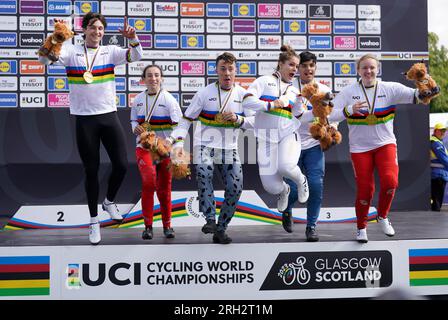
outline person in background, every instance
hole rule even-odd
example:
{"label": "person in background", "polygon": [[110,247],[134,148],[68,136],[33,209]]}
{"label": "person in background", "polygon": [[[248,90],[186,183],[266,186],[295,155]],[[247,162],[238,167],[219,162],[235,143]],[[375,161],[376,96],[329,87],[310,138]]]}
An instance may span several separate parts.
{"label": "person in background", "polygon": [[137,137],[136,160],[142,181],[142,193],[141,198],[145,229],[142,234],[143,240],[148,240],[153,238],[154,195],[155,191],[159,200],[164,234],[168,238],[174,238],[175,234],[173,228],[171,228],[171,192],[172,176],[169,170],[170,158],[166,158],[157,163],[154,162],[149,151],[144,149],[140,143],[140,135],[147,130],[155,131],[156,136],[164,139],[170,136],[174,126],[176,126],[182,116],[182,112],[176,99],[167,91],[162,88],[163,74],[161,68],[156,65],[149,65],[144,68],[142,75],[142,79],[147,89],[136,96],[133,102],[131,112],[131,121],[132,131]]}
{"label": "person in background", "polygon": [[[76,136],[78,151],[84,167],[86,180],[85,185],[90,216],[89,239],[91,244],[96,245],[101,241],[100,226],[98,215],[98,208],[99,186],[98,175],[100,159],[100,143],[103,143],[112,164],[112,170],[109,178],[106,197],[102,203],[102,209],[109,213],[111,219],[118,221],[123,219],[114,200],[125,176],[128,164],[124,131],[117,115],[116,98],[116,88],[114,66],[140,60],[144,54],[134,28],[128,25],[125,18],[124,28],[119,32],[128,40],[130,48],[121,48],[114,45],[104,46],[100,45],[107,26],[105,17],[101,14],[89,12],[83,17],[82,24],[84,45],[72,45],[64,42],[57,64],[65,65],[69,86],[70,113],[76,117]],[[51,63],[48,57],[40,56],[39,61],[45,64]]]}
{"label": "person in background", "polygon": [[448,152],[442,141],[446,133],[447,127],[441,123],[435,123],[433,134],[430,138],[431,178],[431,211],[440,211],[443,203],[446,184],[448,180]]}

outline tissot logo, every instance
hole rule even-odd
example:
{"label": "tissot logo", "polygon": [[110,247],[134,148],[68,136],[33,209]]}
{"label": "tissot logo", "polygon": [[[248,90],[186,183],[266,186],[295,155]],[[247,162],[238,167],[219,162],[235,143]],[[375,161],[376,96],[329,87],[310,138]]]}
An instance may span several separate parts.
{"label": "tissot logo", "polygon": [[236,49],[255,49],[256,47],[256,36],[248,35],[249,36],[243,35],[234,35],[233,38],[233,48]]}
{"label": "tissot logo", "polygon": [[128,14],[132,16],[151,16],[152,14],[152,3],[150,2],[143,2],[141,1],[137,2],[131,1],[133,2],[128,2]]}
{"label": "tissot logo", "polygon": [[21,33],[20,36],[20,45],[24,47],[39,47],[43,44],[44,40],[44,36],[45,37],[43,33]]}
{"label": "tissot logo", "polygon": [[309,252],[287,253],[280,253],[277,258],[261,287],[260,290],[282,290],[325,289],[348,288],[374,288],[387,287],[392,284],[392,256],[390,252],[386,251],[364,251],[344,252]]}
{"label": "tissot logo", "polygon": [[370,37],[364,36],[366,37],[360,36],[359,39],[359,49],[362,50],[380,50],[381,48],[381,37]]}
{"label": "tissot logo", "polygon": [[21,16],[20,19],[20,30],[25,31],[38,30],[42,30],[42,32],[45,28],[45,21],[44,17],[26,16]]}
{"label": "tissot logo", "polygon": [[358,17],[361,19],[380,19],[381,17],[381,6],[377,5],[359,5],[358,8]]}
{"label": "tissot logo", "polygon": [[283,16],[286,18],[305,18],[306,16],[306,5],[304,4],[284,4],[283,7]]}
{"label": "tissot logo", "polygon": [[308,13],[310,18],[331,18],[331,6],[329,5],[309,5],[308,8],[309,12]]}
{"label": "tissot logo", "polygon": [[205,25],[204,19],[200,19],[194,18],[196,19],[181,19],[180,23],[181,25],[181,32],[204,33]]}

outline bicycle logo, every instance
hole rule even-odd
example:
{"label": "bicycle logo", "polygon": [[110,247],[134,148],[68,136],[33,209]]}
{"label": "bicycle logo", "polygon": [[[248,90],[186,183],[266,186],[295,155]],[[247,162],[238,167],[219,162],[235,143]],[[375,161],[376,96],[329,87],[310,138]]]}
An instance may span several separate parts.
{"label": "bicycle logo", "polygon": [[311,279],[310,273],[304,266],[306,262],[306,257],[301,256],[296,259],[296,262],[289,263],[285,263],[281,268],[278,275],[283,281],[287,286],[292,285],[296,280],[299,285],[304,285],[308,284]]}

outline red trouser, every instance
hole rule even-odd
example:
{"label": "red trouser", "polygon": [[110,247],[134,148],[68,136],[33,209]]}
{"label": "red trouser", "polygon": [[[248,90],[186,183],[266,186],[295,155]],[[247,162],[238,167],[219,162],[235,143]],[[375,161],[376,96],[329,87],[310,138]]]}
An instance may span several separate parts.
{"label": "red trouser", "polygon": [[351,157],[356,181],[357,189],[355,208],[356,208],[357,224],[358,229],[366,228],[367,224],[367,218],[371,201],[375,190],[374,173],[374,168],[377,168],[380,180],[380,187],[378,209],[378,215],[383,218],[386,218],[390,209],[392,201],[394,197],[395,191],[398,186],[398,173],[397,148],[395,144],[389,144],[367,152],[359,153],[351,153]]}
{"label": "red trouser", "polygon": [[136,155],[137,163],[142,179],[142,193],[141,197],[142,203],[142,211],[144,219],[144,223],[146,227],[152,226],[153,222],[154,206],[154,192],[156,191],[160,204],[163,228],[169,228],[171,221],[171,184],[172,178],[168,166],[170,162],[170,158],[166,158],[157,165],[153,164],[150,153],[142,148],[138,147],[136,149]]}

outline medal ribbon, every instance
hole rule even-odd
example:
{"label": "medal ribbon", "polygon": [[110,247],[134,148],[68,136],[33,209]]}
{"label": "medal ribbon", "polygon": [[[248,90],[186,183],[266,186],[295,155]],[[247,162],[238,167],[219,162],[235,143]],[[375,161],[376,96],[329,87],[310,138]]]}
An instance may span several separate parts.
{"label": "medal ribbon", "polygon": [[101,48],[102,47],[98,47],[97,51],[96,51],[92,61],[92,63],[89,68],[89,63],[88,58],[87,49],[86,45],[84,45],[86,60],[86,68],[87,72],[91,72],[92,71],[95,60]]}
{"label": "medal ribbon", "polygon": [[220,91],[221,91],[219,82],[218,84],[217,82],[218,90],[218,99],[220,108],[218,113],[222,113],[227,105],[230,99],[234,87],[233,85],[230,91],[227,95],[223,104],[221,102],[221,95]]}
{"label": "medal ribbon", "polygon": [[363,84],[361,79],[360,82],[359,82],[362,89],[364,95],[366,99],[367,105],[368,103],[368,108],[369,114],[374,114],[374,108],[376,100],[377,91],[378,87],[378,82],[375,82],[375,86],[373,102],[371,105],[370,102],[368,98],[366,90]]}
{"label": "medal ribbon", "polygon": [[278,98],[279,98],[287,93],[287,91],[292,84],[288,84],[288,85],[282,95],[281,90],[281,84],[282,80],[281,79],[281,75],[279,71],[276,71],[273,75],[277,77],[277,85],[279,93]]}
{"label": "medal ribbon", "polygon": [[148,112],[149,98],[149,94],[146,95],[146,116],[145,121],[148,122],[149,122],[150,118],[151,118],[153,113],[155,109],[156,103],[162,90],[161,88],[157,93],[157,94],[154,100],[150,109],[149,114]]}

